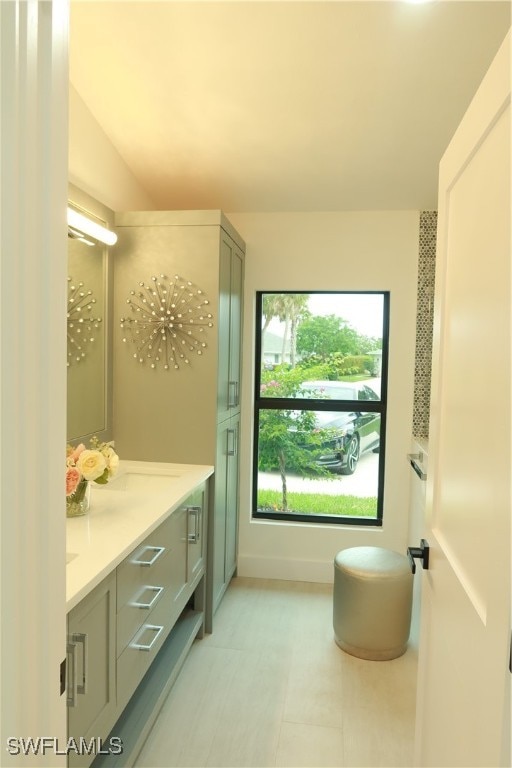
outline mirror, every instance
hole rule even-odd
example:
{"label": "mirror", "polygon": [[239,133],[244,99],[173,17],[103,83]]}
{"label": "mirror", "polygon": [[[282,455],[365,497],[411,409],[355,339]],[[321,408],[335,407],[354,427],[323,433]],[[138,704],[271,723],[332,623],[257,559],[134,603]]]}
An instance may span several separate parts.
{"label": "mirror", "polygon": [[[68,238],[68,290],[67,345],[67,442],[88,441],[93,434],[104,440],[112,440],[111,417],[111,285],[108,246],[88,238],[86,243],[71,232]],[[70,189],[70,205],[102,225],[112,225],[113,213],[93,199],[75,189]]]}

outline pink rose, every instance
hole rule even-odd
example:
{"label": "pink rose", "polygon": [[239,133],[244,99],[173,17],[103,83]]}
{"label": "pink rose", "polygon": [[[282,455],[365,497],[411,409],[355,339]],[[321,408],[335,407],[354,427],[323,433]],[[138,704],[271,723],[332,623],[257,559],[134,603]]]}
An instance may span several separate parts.
{"label": "pink rose", "polygon": [[66,470],[66,496],[72,495],[75,491],[81,479],[81,475],[79,471],[74,467],[68,467]]}
{"label": "pink rose", "polygon": [[79,444],[73,451],[71,455],[71,457],[72,461],[76,463],[77,460],[80,455],[85,448],[85,444]]}

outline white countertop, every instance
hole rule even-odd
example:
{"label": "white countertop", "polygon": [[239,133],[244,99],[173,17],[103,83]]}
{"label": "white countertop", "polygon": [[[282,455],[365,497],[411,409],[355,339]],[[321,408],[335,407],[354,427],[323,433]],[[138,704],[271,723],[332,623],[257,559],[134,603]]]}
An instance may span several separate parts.
{"label": "white countertop", "polygon": [[91,503],[89,512],[81,517],[67,519],[67,543],[66,590],[67,612],[71,609],[111,572],[144,538],[161,524],[187,497],[195,488],[213,474],[213,466],[131,461],[121,461],[116,475],[108,485],[102,486],[91,482]]}

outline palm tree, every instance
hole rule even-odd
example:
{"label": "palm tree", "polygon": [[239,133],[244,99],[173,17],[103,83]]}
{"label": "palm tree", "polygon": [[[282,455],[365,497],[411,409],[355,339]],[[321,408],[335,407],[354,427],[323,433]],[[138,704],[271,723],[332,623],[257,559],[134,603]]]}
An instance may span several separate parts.
{"label": "palm tree", "polygon": [[[282,322],[284,319],[285,304],[284,303],[285,294],[263,294],[262,315],[264,318],[264,322],[261,335],[261,349],[264,350],[264,335],[272,319],[277,318]],[[284,362],[284,357],[285,351],[284,346],[286,342],[286,336],[283,342],[282,359]]]}
{"label": "palm tree", "polygon": [[300,320],[306,314],[309,298],[309,294],[276,293],[263,295],[262,314],[264,318],[264,323],[262,329],[262,348],[263,344],[264,334],[273,318],[276,318],[285,324],[284,331],[282,353],[283,362],[285,358],[286,343],[289,335],[290,341],[290,362],[292,367],[295,367],[296,359],[296,334],[297,326]]}
{"label": "palm tree", "polygon": [[262,329],[262,338],[270,323],[276,317],[282,320],[283,310],[284,312],[284,306],[283,302],[284,296],[283,294],[263,294],[262,315],[265,319]]}
{"label": "palm tree", "polygon": [[296,364],[296,337],[297,327],[300,321],[306,315],[309,299],[309,294],[284,294],[285,324],[285,335],[283,344],[286,343],[287,332],[289,326],[290,332],[290,362],[293,369]]}

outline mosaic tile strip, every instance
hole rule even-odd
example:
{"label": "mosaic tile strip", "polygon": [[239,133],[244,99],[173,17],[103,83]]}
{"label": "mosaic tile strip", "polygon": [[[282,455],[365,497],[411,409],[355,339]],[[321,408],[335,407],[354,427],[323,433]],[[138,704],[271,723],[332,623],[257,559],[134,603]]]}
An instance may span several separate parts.
{"label": "mosaic tile strip", "polygon": [[414,385],[413,426],[413,436],[418,437],[428,437],[429,431],[430,399],[434,300],[437,221],[437,211],[421,211],[419,226],[419,246],[417,292],[417,312]]}

